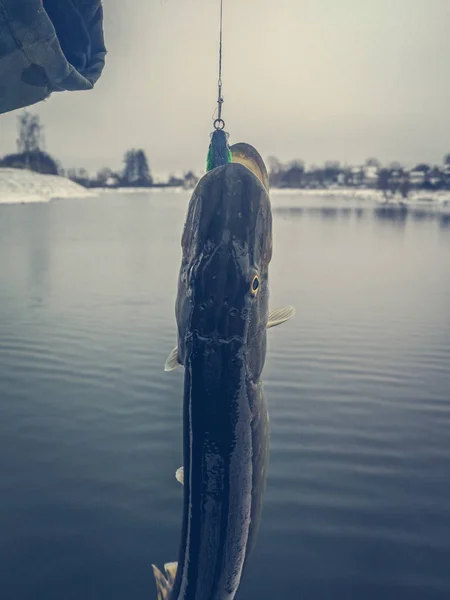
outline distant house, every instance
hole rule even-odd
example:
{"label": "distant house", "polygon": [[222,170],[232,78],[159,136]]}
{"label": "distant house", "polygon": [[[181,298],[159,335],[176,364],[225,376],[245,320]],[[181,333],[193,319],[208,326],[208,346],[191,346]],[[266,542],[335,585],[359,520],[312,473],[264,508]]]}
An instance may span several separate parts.
{"label": "distant house", "polygon": [[422,171],[418,171],[414,169],[410,171],[410,179],[412,186],[417,187],[423,185],[424,181],[424,174]]}
{"label": "distant house", "polygon": [[436,166],[432,167],[426,163],[422,163],[413,168],[409,173],[412,186],[418,188],[422,188],[431,190],[434,189],[440,189],[444,186],[446,186],[450,175],[450,173],[445,166],[441,168]]}
{"label": "distant house", "polygon": [[366,165],[364,168],[364,178],[366,182],[370,187],[375,186],[378,179],[378,167],[373,165]]}
{"label": "distant house", "polygon": [[337,178],[337,182],[339,186],[344,186],[349,184],[349,181],[348,174],[344,172],[340,172],[342,173],[339,173]]}
{"label": "distant house", "polygon": [[365,169],[368,167],[362,166],[355,166],[351,168],[352,176],[353,181],[356,186],[361,187],[365,187],[366,181],[366,174]]}
{"label": "distant house", "polygon": [[104,187],[118,187],[120,184],[120,179],[119,175],[115,174],[111,174],[106,180],[104,185],[106,186]]}
{"label": "distant house", "polygon": [[410,170],[410,178],[411,184],[415,187],[420,187],[424,184],[427,174],[429,170],[429,166],[425,164],[418,164],[414,168]]}
{"label": "distant house", "polygon": [[438,167],[433,167],[428,174],[429,176],[429,181],[432,187],[436,189],[441,187],[442,184],[445,178],[444,173],[445,172],[441,171]]}

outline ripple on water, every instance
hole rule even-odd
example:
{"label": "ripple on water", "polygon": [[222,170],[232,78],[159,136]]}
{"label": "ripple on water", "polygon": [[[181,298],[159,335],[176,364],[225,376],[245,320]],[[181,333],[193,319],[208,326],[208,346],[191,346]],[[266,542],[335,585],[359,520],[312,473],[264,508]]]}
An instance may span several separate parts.
{"label": "ripple on water", "polygon": [[[156,595],[150,565],[176,560],[182,510],[182,489],[173,475],[181,463],[183,372],[164,373],[164,360],[176,342],[174,306],[180,255],[180,237],[187,197],[154,194],[137,198],[113,194],[87,202],[48,203],[45,214],[14,206],[14,219],[0,220],[0,288],[0,556],[4,600],[28,600],[36,598],[152,598]],[[387,219],[376,220],[369,206],[359,222],[354,214],[325,210],[315,200],[314,211],[304,210],[301,218],[274,218],[274,259],[271,265],[271,292],[274,306],[294,304],[298,313],[287,325],[268,331],[268,350],[263,379],[271,417],[271,448],[269,478],[258,542],[240,591],[242,598],[280,598],[394,600],[447,600],[450,596],[448,565],[450,538],[449,480],[450,464],[450,343],[448,258],[450,239],[433,221],[408,219],[399,228]]]}

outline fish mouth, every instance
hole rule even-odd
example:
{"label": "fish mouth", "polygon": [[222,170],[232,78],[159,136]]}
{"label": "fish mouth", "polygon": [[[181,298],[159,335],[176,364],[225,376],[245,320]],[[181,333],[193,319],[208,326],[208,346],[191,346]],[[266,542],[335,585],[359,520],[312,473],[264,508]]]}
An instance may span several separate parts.
{"label": "fish mouth", "polygon": [[269,262],[271,257],[271,213],[269,196],[261,179],[242,163],[233,162],[224,166],[218,167],[208,172],[198,183],[190,203],[182,239],[183,261],[192,264],[201,256],[209,253],[220,246],[232,244],[240,249],[238,255],[250,255],[250,262],[258,268],[261,262]]}

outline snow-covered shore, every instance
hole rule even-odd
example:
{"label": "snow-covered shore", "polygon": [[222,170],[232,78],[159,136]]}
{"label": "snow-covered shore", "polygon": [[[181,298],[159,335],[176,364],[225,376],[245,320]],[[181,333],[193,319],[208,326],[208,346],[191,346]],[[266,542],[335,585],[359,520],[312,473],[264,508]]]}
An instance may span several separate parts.
{"label": "snow-covered shore", "polygon": [[[136,194],[162,193],[171,195],[176,194],[185,195],[187,199],[192,194],[192,190],[186,190],[182,188],[98,188],[94,190],[89,190],[63,177],[51,175],[42,175],[28,170],[5,168],[0,168],[0,204],[7,204],[45,202],[58,198],[84,198],[96,196],[103,193]],[[374,189],[361,189],[336,187],[325,189],[282,189],[272,188],[271,193],[272,204],[274,209],[294,207],[310,203],[317,205],[342,203],[360,205],[371,205],[402,206],[412,209],[417,208],[446,213],[450,212],[450,191],[429,192],[423,191],[412,191],[404,202],[398,195],[386,202],[381,192]]]}
{"label": "snow-covered shore", "polygon": [[73,182],[66,178],[53,175],[42,175],[28,170],[8,168],[0,168],[0,204],[32,203],[33,202],[47,202],[55,198],[80,198],[94,196],[96,194]]}
{"label": "snow-covered shore", "polygon": [[353,207],[372,206],[396,210],[396,209],[446,214],[450,214],[450,191],[429,191],[417,190],[410,192],[406,200],[397,195],[386,200],[380,190],[372,189],[338,188],[324,189],[271,189],[272,209],[277,210],[295,209],[304,206],[317,207],[321,206],[334,207]]}
{"label": "snow-covered shore", "polygon": [[[344,198],[354,200],[368,200],[383,203],[385,202],[382,192],[376,189],[360,188],[331,187],[323,189],[297,189],[291,188],[287,189],[271,188],[271,195],[277,195],[281,197],[294,195],[311,198]],[[435,202],[439,204],[450,204],[450,190],[438,191],[432,191],[416,190],[409,193],[406,203]],[[389,199],[388,204],[397,204],[403,201],[399,194],[392,199]]]}

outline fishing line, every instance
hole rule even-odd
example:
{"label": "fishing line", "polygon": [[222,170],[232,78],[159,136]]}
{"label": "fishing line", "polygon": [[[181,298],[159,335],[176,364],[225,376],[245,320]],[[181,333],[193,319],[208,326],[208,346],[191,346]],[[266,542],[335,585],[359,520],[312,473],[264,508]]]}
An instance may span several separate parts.
{"label": "fishing line", "polygon": [[214,128],[217,130],[221,130],[225,128],[225,123],[221,116],[222,112],[222,105],[224,101],[222,95],[222,65],[223,43],[222,41],[223,37],[223,0],[220,0],[220,16],[219,39],[219,51],[218,74],[218,97],[217,101],[218,107],[218,116],[214,123]]}
{"label": "fishing line", "polygon": [[228,142],[229,135],[225,130],[225,122],[222,118],[222,106],[224,101],[222,94],[222,68],[223,46],[223,0],[220,0],[220,16],[219,39],[218,74],[218,79],[217,84],[218,88],[217,107],[217,117],[213,122],[214,131],[212,133],[207,155],[206,170],[208,172],[215,168],[226,165],[232,162],[232,154]]}

